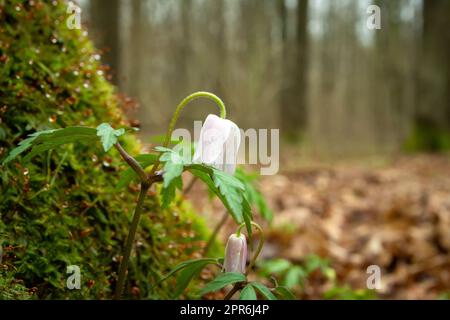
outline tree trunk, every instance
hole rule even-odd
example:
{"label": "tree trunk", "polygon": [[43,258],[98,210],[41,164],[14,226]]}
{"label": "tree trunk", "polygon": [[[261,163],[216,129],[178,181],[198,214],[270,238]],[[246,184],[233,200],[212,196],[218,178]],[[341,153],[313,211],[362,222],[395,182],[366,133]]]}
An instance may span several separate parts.
{"label": "tree trunk", "polygon": [[423,8],[423,34],[422,61],[420,83],[420,87],[421,97],[419,114],[428,118],[432,118],[435,123],[443,128],[450,129],[450,34],[448,31],[450,28],[449,14],[450,10],[450,1],[445,0],[424,1]]}
{"label": "tree trunk", "polygon": [[94,37],[95,45],[104,51],[103,57],[103,61],[110,66],[112,70],[111,74],[113,83],[118,84],[117,71],[119,70],[120,42],[120,0],[96,0],[90,2],[90,13],[92,26],[94,30]]}
{"label": "tree trunk", "polygon": [[306,120],[307,114],[306,101],[307,53],[308,49],[307,22],[308,0],[299,0],[297,6],[297,20],[295,41],[290,40],[288,31],[289,21],[289,17],[285,2],[284,0],[279,0],[279,11],[283,52],[283,68],[281,96],[281,125],[284,135],[295,138],[305,130]]}

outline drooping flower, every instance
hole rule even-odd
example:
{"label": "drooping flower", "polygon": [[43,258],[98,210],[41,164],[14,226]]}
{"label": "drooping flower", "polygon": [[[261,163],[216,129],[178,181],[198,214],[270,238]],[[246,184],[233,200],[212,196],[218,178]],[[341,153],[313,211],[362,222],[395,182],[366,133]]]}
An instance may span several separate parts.
{"label": "drooping flower", "polygon": [[210,113],[207,117],[201,129],[198,143],[194,154],[193,161],[197,163],[203,163],[214,167],[230,174],[234,174],[240,142],[240,132],[238,126],[230,120],[224,119]]}
{"label": "drooping flower", "polygon": [[224,264],[224,272],[236,272],[244,274],[246,269],[247,251],[247,245],[246,238],[244,234],[236,235],[238,234],[232,234],[229,238],[226,247],[225,251]]}

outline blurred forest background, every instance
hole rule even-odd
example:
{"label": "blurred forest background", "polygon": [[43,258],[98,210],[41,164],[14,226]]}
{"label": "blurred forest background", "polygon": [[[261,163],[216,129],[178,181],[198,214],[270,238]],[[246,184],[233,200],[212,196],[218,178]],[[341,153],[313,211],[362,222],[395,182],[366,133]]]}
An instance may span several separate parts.
{"label": "blurred forest background", "polygon": [[[141,128],[142,141],[147,144],[151,135],[162,133],[177,103],[186,95],[196,90],[209,90],[221,96],[228,107],[230,117],[242,128],[279,128],[282,136],[280,174],[264,178],[259,183],[274,212],[274,220],[268,232],[261,268],[297,289],[301,298],[367,298],[375,295],[384,298],[450,298],[450,163],[447,151],[450,146],[450,0],[209,0],[143,0],[139,1],[109,0],[84,0],[82,18],[98,48],[104,51],[104,61],[111,66],[112,80],[124,95],[129,115]],[[205,200],[204,191],[196,185],[189,196],[199,212],[207,216],[212,228],[219,219],[220,205]],[[202,120],[212,107],[204,103],[182,114],[180,126],[191,129],[193,120]],[[381,267],[383,287],[375,292],[366,290],[366,268],[374,264]],[[371,3],[381,7],[381,30],[368,30],[366,23],[371,14],[366,11]],[[368,166],[370,156],[393,159]],[[297,165],[307,158],[314,160],[305,166]],[[318,159],[333,159],[331,163],[323,165]],[[223,239],[233,229],[221,231]],[[349,160],[360,157],[365,160],[356,163]],[[322,268],[322,275],[312,272]],[[330,262],[334,271],[327,269]]]}
{"label": "blurred forest background", "polygon": [[[193,91],[208,90],[221,96],[229,108],[229,115],[242,128],[280,128],[284,138],[299,139],[306,154],[339,157],[373,154],[390,154],[402,151],[434,151],[450,148],[450,0],[399,0],[395,1],[343,0],[336,1],[318,0],[150,0],[131,1],[111,0],[84,0],[79,2],[83,9],[82,17],[98,47],[105,51],[105,61],[112,67],[113,79],[122,92],[135,99],[140,105],[139,110],[129,110],[130,116],[138,120],[145,135],[160,133],[180,99]],[[366,10],[371,3],[381,7],[381,30],[369,30],[365,24],[370,15]],[[183,117],[185,127],[192,128],[192,121],[202,119],[209,107],[191,108]]]}

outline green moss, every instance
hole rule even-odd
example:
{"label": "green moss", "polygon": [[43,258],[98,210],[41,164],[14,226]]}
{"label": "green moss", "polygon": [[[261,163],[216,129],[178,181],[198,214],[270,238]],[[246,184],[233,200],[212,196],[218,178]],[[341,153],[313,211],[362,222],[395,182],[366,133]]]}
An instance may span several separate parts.
{"label": "green moss", "polygon": [[[0,243],[3,248],[3,257],[1,261],[0,288],[10,288],[0,298],[23,298],[28,297],[23,287],[34,293],[34,297],[47,299],[98,298],[110,298],[114,289],[118,262],[128,230],[137,194],[137,185],[116,195],[113,190],[120,171],[125,167],[118,155],[113,152],[106,154],[102,152],[100,145],[85,145],[81,142],[58,149],[37,157],[27,164],[16,162],[0,168]],[[105,69],[99,61],[98,53],[82,30],[71,30],[66,27],[66,4],[62,1],[35,1],[0,0],[0,161],[25,137],[34,131],[76,125],[95,126],[105,121],[117,126],[127,124],[114,88],[105,77]],[[133,298],[167,298],[170,283],[155,287],[150,286],[159,276],[181,261],[197,255],[207,232],[203,222],[184,203],[161,212],[158,198],[148,199],[137,237],[135,254],[132,258],[128,280]],[[78,265],[81,269],[81,290],[66,289],[67,265]],[[140,144],[132,137],[124,140],[124,146],[133,154],[139,153]]]}

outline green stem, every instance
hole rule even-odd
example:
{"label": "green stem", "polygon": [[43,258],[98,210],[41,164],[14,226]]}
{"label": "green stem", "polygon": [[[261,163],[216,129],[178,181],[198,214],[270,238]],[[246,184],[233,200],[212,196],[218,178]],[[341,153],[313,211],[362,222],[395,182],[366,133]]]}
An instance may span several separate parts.
{"label": "green stem", "polygon": [[224,300],[230,300],[235,293],[241,289],[242,289],[245,283],[246,282],[237,282],[233,287],[227,294],[224,298]]}
{"label": "green stem", "polygon": [[[260,234],[260,238],[257,249],[256,250],[247,268],[245,275],[249,275],[248,274],[255,263],[262,249],[265,240],[263,231],[261,227],[256,223],[252,221],[251,224],[253,226],[258,230]],[[242,223],[238,228],[236,233],[239,237],[241,230],[245,225],[245,223]]]}
{"label": "green stem", "polygon": [[164,148],[168,146],[170,142],[171,136],[181,112],[188,103],[196,99],[201,98],[206,98],[211,100],[215,102],[219,106],[220,110],[220,118],[226,118],[226,110],[225,106],[223,102],[220,98],[213,94],[208,92],[200,91],[191,94],[182,100],[176,108],[169,125],[164,144]]}
{"label": "green stem", "polygon": [[150,186],[147,182],[141,182],[141,188],[138,199],[134,214],[128,236],[127,237],[123,258],[122,258],[119,270],[118,282],[117,283],[115,295],[115,299],[120,299],[122,295],[125,283],[126,275],[133,245],[136,232],[139,222],[142,211],[142,208],[145,197]]}
{"label": "green stem", "polygon": [[148,178],[146,174],[145,171],[136,159],[135,159],[126,152],[120,144],[119,142],[118,142],[114,144],[114,146],[124,160],[136,173],[139,177],[142,183],[143,182],[148,180]]}
{"label": "green stem", "polygon": [[[220,109],[220,118],[226,118],[226,110],[225,106],[223,102],[219,97],[212,93],[203,91],[199,91],[191,94],[182,100],[176,108],[171,120],[169,126],[165,139],[163,146],[168,148],[174,128],[181,112],[188,103],[199,98],[205,98],[213,101],[217,104]],[[150,174],[155,173],[160,163],[159,158],[158,159],[153,166]]]}

